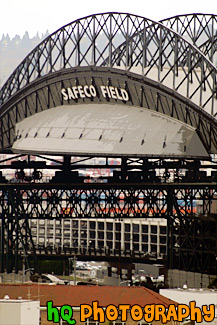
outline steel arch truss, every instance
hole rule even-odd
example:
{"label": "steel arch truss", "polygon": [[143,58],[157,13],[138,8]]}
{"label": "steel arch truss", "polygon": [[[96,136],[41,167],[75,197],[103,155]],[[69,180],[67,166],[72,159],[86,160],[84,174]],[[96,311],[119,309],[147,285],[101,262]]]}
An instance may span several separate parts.
{"label": "steel arch truss", "polygon": [[217,48],[217,16],[212,14],[190,14],[184,15],[176,16],[162,20],[161,21],[164,25],[174,30],[182,36],[191,41],[199,50],[205,54],[210,61],[215,63],[217,58],[216,54]]}
{"label": "steel arch truss", "polygon": [[51,74],[50,76],[41,78],[39,83],[36,81],[24,89],[22,96],[16,94],[13,99],[8,101],[4,106],[4,111],[1,112],[0,127],[0,144],[1,148],[10,149],[16,139],[27,135],[15,134],[15,125],[19,122],[28,117],[37,113],[53,107],[57,107],[66,104],[75,105],[81,103],[89,104],[92,103],[108,103],[125,105],[125,102],[117,101],[117,99],[105,98],[101,94],[94,98],[77,99],[76,101],[72,99],[64,103],[61,93],[61,88],[73,87],[79,84],[91,84],[100,89],[101,84],[107,85],[108,83],[116,87],[121,87],[127,90],[130,96],[127,105],[142,107],[158,112],[185,123],[196,129],[204,146],[208,152],[217,152],[217,124],[216,119],[208,114],[203,110],[186,98],[175,93],[163,85],[159,88],[159,84],[143,76],[143,77],[136,74],[112,68],[102,67],[98,68],[90,67],[86,68],[68,69],[64,71]]}
{"label": "steel arch truss", "polygon": [[0,92],[0,103],[2,107],[7,100],[33,81],[54,72],[64,69],[81,66],[103,66],[113,67],[117,66],[128,71],[138,70],[138,72],[181,93],[214,116],[217,112],[216,101],[216,69],[210,61],[194,46],[174,31],[161,24],[142,17],[120,13],[104,13],[83,18],[63,27],[51,35],[35,48],[21,63],[7,81]]}

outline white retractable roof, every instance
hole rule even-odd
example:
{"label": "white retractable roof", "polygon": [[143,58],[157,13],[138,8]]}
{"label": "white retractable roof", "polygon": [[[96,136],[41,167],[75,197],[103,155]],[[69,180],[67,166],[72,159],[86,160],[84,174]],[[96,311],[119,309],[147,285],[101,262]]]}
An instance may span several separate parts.
{"label": "white retractable roof", "polygon": [[143,108],[134,106],[110,104],[102,104],[85,104],[65,105],[53,108],[33,115],[16,124],[16,139],[13,145],[13,152],[20,152],[62,154],[93,156],[141,156],[192,157],[209,157],[203,145],[194,128],[177,120],[156,112]]}

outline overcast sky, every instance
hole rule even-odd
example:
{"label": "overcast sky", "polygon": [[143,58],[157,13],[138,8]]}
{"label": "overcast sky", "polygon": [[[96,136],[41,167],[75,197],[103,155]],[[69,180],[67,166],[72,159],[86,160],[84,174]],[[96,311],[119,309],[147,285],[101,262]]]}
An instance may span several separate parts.
{"label": "overcast sky", "polygon": [[143,16],[154,20],[158,20],[176,15],[191,13],[196,13],[217,14],[217,6],[215,1],[189,0],[155,0],[151,1],[139,0],[136,1],[132,0],[38,0],[34,1],[28,0],[2,0],[0,6],[0,40],[2,35],[8,33],[11,38],[17,34],[21,36],[28,30],[30,37],[33,37],[38,31],[40,35],[48,30],[50,34],[64,25],[69,23],[75,20],[91,14],[107,12],[126,12]]}

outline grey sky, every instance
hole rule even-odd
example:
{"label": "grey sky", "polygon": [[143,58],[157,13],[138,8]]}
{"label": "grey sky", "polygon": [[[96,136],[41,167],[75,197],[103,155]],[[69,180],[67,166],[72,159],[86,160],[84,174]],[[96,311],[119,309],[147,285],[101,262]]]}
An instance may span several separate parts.
{"label": "grey sky", "polygon": [[217,7],[215,1],[211,1],[207,2],[198,0],[183,0],[179,1],[175,0],[158,0],[150,1],[139,0],[135,1],[121,0],[106,0],[102,1],[96,0],[82,0],[78,1],[72,0],[39,0],[35,1],[27,0],[9,0],[1,2],[0,25],[0,39],[3,33],[4,34],[8,33],[10,37],[13,37],[17,34],[21,36],[28,30],[30,37],[33,37],[36,33],[38,31],[40,35],[48,30],[50,34],[62,26],[75,20],[94,13],[111,12],[127,12],[143,16],[154,20],[158,20],[172,16],[189,13],[196,13],[217,14]]}

